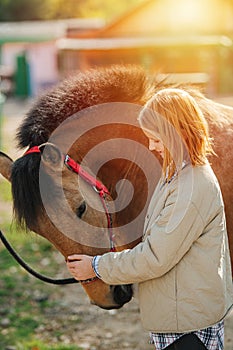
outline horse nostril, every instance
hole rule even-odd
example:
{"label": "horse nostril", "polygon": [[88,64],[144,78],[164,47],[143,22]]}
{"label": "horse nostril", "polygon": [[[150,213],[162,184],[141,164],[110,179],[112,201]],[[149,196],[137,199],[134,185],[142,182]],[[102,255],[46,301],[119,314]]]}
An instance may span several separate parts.
{"label": "horse nostril", "polygon": [[119,305],[123,306],[123,305],[131,300],[133,294],[132,285],[130,284],[128,285],[120,285],[112,286],[113,290],[113,298],[115,302]]}

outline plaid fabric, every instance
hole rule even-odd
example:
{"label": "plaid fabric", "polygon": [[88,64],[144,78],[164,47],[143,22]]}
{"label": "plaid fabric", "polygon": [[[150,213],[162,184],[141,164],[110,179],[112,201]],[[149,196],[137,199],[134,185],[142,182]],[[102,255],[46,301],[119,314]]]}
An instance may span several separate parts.
{"label": "plaid fabric", "polygon": [[[221,321],[220,322],[213,326],[197,331],[196,331],[192,333],[196,334],[206,347],[209,350],[223,350],[224,346],[224,323],[225,322]],[[155,345],[156,349],[156,350],[160,350],[164,349],[170,345],[175,341],[187,333],[151,333],[151,343]]]}

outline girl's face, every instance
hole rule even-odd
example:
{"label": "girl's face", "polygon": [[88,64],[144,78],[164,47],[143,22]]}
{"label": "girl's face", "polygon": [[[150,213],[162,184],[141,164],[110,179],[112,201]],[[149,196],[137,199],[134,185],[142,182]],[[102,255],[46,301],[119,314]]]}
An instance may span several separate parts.
{"label": "girl's face", "polygon": [[148,148],[150,151],[154,151],[155,150],[162,158],[163,160],[164,156],[164,145],[160,138],[152,134],[147,131],[144,130],[144,132],[148,139],[149,143]]}
{"label": "girl's face", "polygon": [[164,157],[164,146],[161,140],[160,139],[150,138],[149,139],[149,150],[151,151],[155,150],[163,159]]}

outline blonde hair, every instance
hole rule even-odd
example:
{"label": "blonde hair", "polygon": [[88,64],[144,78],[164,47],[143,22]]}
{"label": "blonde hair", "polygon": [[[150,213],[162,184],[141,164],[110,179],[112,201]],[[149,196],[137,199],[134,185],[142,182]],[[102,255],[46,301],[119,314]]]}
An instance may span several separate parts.
{"label": "blonde hair", "polygon": [[164,145],[163,174],[169,181],[174,174],[181,169],[184,161],[189,162],[194,166],[206,164],[208,155],[214,153],[209,135],[207,122],[202,112],[195,99],[187,92],[181,89],[173,88],[166,88],[154,94],[152,98],[146,103],[139,116],[139,123],[145,133],[160,139]]}

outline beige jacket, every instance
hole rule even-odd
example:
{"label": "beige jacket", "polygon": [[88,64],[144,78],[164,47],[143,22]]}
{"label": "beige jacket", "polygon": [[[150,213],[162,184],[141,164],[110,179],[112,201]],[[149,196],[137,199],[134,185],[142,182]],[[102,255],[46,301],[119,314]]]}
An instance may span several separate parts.
{"label": "beige jacket", "polygon": [[168,184],[164,185],[160,182],[156,188],[151,200],[145,222],[143,242],[138,244],[135,248],[118,253],[107,253],[100,257],[98,269],[102,279],[109,284],[116,284],[139,283],[139,302],[142,322],[145,329],[156,332],[185,332],[205,328],[218,322],[225,316],[233,303],[233,291],[228,242],[226,230],[223,202],[220,189],[214,173],[209,165],[194,167],[188,165]]}

